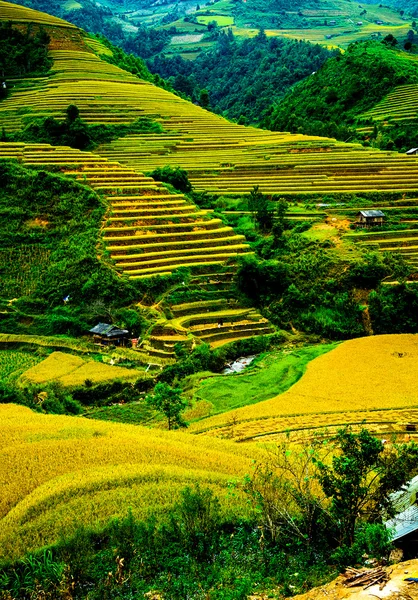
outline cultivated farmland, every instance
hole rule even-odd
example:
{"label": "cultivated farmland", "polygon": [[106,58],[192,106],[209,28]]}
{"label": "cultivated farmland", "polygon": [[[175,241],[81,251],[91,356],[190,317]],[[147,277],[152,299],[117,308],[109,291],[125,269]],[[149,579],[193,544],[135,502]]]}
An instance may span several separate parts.
{"label": "cultivated farmland", "polygon": [[137,517],[144,517],[152,511],[159,513],[169,510],[182,488],[195,482],[212,487],[223,500],[223,507],[226,512],[244,508],[239,494],[229,496],[225,493],[229,480],[243,476],[250,469],[251,458],[257,456],[256,450],[222,441],[195,437],[179,432],[163,432],[135,426],[121,425],[64,416],[43,415],[15,405],[0,405],[0,481],[2,492],[0,502],[0,517],[2,525],[0,536],[0,559],[20,557],[27,550],[53,543],[62,534],[69,535],[82,525],[98,526],[107,522],[109,518],[125,516],[130,509]]}
{"label": "cultivated farmland", "polygon": [[[176,293],[177,300],[171,307],[172,319],[161,319],[155,331],[141,347],[149,355],[164,361],[173,360],[175,343],[188,341],[188,333],[212,344],[273,332],[270,324],[254,309],[241,307],[230,293],[235,268],[234,261],[238,255],[250,251],[244,236],[235,234],[232,228],[224,225],[219,218],[214,218],[210,211],[200,210],[183,195],[170,193],[162,184],[133,170],[90,153],[63,147],[56,148],[46,144],[0,143],[0,158],[17,158],[26,165],[58,168],[64,173],[91,187],[104,195],[109,205],[109,213],[103,227],[103,241],[115,266],[124,276],[134,279],[170,274],[180,267],[190,269],[194,276],[184,289]],[[184,302],[196,292],[207,292],[208,300]]]}
{"label": "cultivated farmland", "polygon": [[78,356],[67,354],[60,352],[54,352],[40,363],[33,366],[22,374],[21,379],[24,383],[40,384],[55,381],[60,383],[66,387],[78,386],[82,386],[87,380],[94,384],[120,379],[127,381],[137,379],[143,374],[134,369],[128,369],[116,366],[112,366],[91,360],[87,361]]}
{"label": "cultivated farmland", "polygon": [[289,431],[295,431],[302,437],[312,435],[314,431],[330,426],[359,425],[363,423],[385,435],[395,432],[404,432],[409,421],[416,422],[418,415],[418,395],[415,383],[418,367],[418,336],[411,334],[385,335],[349,340],[309,363],[305,375],[288,391],[270,400],[222,414],[192,425],[191,431],[241,440],[258,439],[272,440],[284,435]]}

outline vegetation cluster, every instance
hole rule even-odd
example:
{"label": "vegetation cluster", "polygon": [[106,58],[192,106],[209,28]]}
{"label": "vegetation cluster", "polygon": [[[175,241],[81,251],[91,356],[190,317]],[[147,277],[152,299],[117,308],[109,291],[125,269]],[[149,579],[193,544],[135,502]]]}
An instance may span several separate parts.
{"label": "vegetation cluster", "polygon": [[107,526],[95,529],[84,526],[72,535],[66,535],[48,548],[27,555],[21,560],[4,562],[0,571],[0,593],[3,598],[28,600],[37,592],[46,598],[102,599],[118,598],[126,600],[146,594],[162,595],[174,599],[209,597],[215,600],[243,600],[255,592],[285,595],[301,592],[327,580],[348,564],[363,563],[365,553],[370,558],[387,557],[390,550],[389,533],[381,520],[395,511],[393,491],[398,490],[416,471],[417,447],[413,444],[395,444],[387,449],[364,429],[357,434],[343,428],[329,443],[315,442],[309,446],[290,449],[285,442],[258,463],[252,472],[230,484],[230,494],[248,505],[247,510],[229,511],[217,496],[217,491],[203,482],[183,488],[174,504],[164,514],[152,513],[145,519],[137,519],[126,506],[125,516],[111,521]]}
{"label": "vegetation cluster", "polygon": [[[281,102],[273,105],[263,122],[265,127],[275,130],[333,137],[343,141],[358,140],[382,149],[394,149],[405,151],[417,143],[417,128],[415,122],[376,125],[371,121],[362,118],[361,114],[371,108],[397,86],[418,83],[418,72],[416,63],[407,53],[396,49],[396,40],[392,37],[385,42],[369,41],[352,43],[345,53],[331,58],[313,75],[297,85]],[[357,126],[372,125],[373,132],[364,134],[357,131]]]}
{"label": "vegetation cluster", "polygon": [[[371,290],[369,311],[373,326],[378,333],[418,332],[418,324],[413,315],[418,299],[414,286],[381,286],[381,282],[390,277],[405,281],[411,269],[400,254],[370,251],[348,258],[344,257],[331,239],[317,240],[309,234],[312,224],[309,220],[293,222],[285,218],[290,204],[284,199],[262,194],[256,186],[252,191],[245,205],[250,211],[250,215],[231,212],[224,216],[237,232],[247,236],[255,255],[241,257],[237,280],[238,289],[277,326],[287,330],[294,328],[330,339],[347,339],[365,334],[364,305],[356,293],[356,289]],[[205,206],[218,206],[223,201],[205,194],[194,197]]]}
{"label": "vegetation cluster", "polygon": [[160,124],[146,117],[141,117],[129,124],[106,124],[90,125],[81,118],[78,107],[73,104],[67,107],[65,120],[60,121],[52,117],[47,117],[36,119],[31,119],[23,129],[15,133],[9,133],[3,131],[2,141],[8,141],[32,143],[44,143],[56,146],[67,146],[82,150],[93,150],[101,144],[135,133],[162,133],[162,128]]}
{"label": "vegetation cluster", "polygon": [[50,39],[45,30],[41,29],[35,33],[29,24],[24,32],[13,27],[11,23],[0,22],[0,100],[6,96],[8,91],[3,85],[6,79],[16,77],[26,77],[30,75],[41,75],[47,73],[52,65],[52,60],[48,54],[48,46]]}
{"label": "vegetation cluster", "polygon": [[157,73],[170,82],[175,89],[185,94],[195,102],[199,101],[201,89],[208,89],[211,109],[229,118],[235,119],[242,123],[261,123],[273,97],[277,102],[293,85],[319,69],[327,58],[339,53],[339,51],[330,51],[323,47],[305,42],[273,37],[269,39],[262,30],[255,38],[237,39],[230,30],[221,32],[214,46],[210,51],[202,53],[193,61],[186,60],[179,55],[167,59],[163,54],[146,62],[151,71]]}

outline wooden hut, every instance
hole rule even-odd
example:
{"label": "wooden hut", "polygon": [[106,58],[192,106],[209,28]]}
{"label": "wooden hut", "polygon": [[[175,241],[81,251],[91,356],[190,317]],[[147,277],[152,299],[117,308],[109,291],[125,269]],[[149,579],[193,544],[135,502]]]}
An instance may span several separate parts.
{"label": "wooden hut", "polygon": [[104,345],[125,346],[129,335],[129,331],[127,330],[121,329],[116,326],[104,323],[99,323],[89,331],[93,336],[94,343]]}
{"label": "wooden hut", "polygon": [[364,227],[366,228],[381,225],[383,224],[385,216],[381,210],[362,210],[357,215],[356,225],[360,227]]}

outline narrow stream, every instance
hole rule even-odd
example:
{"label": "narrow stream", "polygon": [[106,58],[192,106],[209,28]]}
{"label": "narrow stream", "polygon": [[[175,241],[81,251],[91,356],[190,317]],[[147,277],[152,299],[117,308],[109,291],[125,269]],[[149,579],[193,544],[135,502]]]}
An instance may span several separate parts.
{"label": "narrow stream", "polygon": [[237,359],[232,363],[228,363],[226,368],[222,372],[222,374],[233,374],[242,372],[256,357],[256,355],[253,356],[241,357]]}

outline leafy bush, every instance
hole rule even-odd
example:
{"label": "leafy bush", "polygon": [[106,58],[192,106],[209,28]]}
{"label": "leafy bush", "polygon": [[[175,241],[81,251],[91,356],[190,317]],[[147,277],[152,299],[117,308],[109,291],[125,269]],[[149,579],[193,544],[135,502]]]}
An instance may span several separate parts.
{"label": "leafy bush", "polygon": [[158,167],[153,171],[148,174],[157,181],[161,181],[171,185],[177,190],[186,193],[191,191],[192,187],[188,179],[187,171],[179,167],[163,166],[165,167]]}

